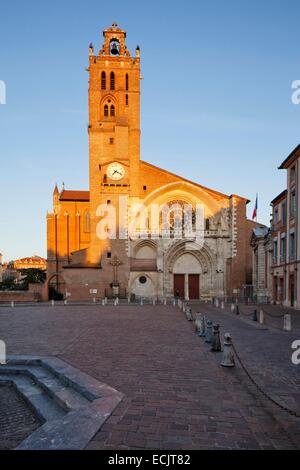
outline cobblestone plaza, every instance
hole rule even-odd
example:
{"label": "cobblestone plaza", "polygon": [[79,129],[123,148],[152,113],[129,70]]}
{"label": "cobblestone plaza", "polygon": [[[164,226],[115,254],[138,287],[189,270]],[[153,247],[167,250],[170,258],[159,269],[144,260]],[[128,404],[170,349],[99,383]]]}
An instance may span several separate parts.
{"label": "cobblestone plaza", "polygon": [[[273,404],[251,382],[236,359],[236,368],[227,369],[220,366],[222,353],[210,353],[210,346],[197,336],[193,322],[188,322],[178,307],[159,305],[120,305],[116,306],[88,305],[56,305],[52,307],[46,304],[33,306],[0,307],[0,337],[6,342],[8,355],[24,355],[55,356],[123,393],[124,398],[100,430],[88,444],[87,449],[300,449],[300,420]],[[283,331],[277,324],[260,325],[251,321],[249,314],[252,307],[243,307],[239,318],[231,313],[229,308],[222,310],[207,304],[191,304],[193,312],[201,311],[209,319],[220,324],[221,340],[226,331],[231,333],[235,347],[244,365],[261,388],[274,400],[299,413],[300,407],[300,368],[291,362],[291,343],[300,336],[300,325],[294,321],[294,329],[290,332]],[[17,430],[19,425],[12,420],[12,426]],[[31,422],[30,416],[26,418],[28,427]],[[12,434],[12,444],[18,442]],[[8,444],[2,441],[2,448]]]}

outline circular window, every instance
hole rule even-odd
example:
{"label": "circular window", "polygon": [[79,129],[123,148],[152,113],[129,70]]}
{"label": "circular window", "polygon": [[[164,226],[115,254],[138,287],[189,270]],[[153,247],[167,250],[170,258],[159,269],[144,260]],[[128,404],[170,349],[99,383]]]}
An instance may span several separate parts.
{"label": "circular window", "polygon": [[147,282],[147,278],[144,276],[140,276],[139,281],[141,284],[145,284]]}

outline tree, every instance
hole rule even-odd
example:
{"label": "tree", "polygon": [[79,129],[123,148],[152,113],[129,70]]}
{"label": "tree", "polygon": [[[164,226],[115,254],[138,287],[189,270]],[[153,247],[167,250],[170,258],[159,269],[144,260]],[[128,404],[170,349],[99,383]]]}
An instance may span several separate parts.
{"label": "tree", "polygon": [[22,278],[21,282],[19,284],[19,288],[22,290],[28,290],[28,288],[29,284],[34,283],[44,283],[46,279],[46,272],[40,269],[32,268],[28,268],[30,269],[23,269],[21,270]]}

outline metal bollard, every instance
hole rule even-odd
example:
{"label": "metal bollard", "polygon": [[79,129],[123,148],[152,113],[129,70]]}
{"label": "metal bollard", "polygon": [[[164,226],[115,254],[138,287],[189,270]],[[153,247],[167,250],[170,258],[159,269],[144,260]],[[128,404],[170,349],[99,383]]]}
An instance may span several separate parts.
{"label": "metal bollard", "polygon": [[52,307],[54,307],[55,303],[55,302],[52,298],[51,303]]}
{"label": "metal bollard", "polygon": [[237,304],[235,310],[236,315],[239,315],[240,314],[239,307]]}
{"label": "metal bollard", "polygon": [[284,317],[284,322],[283,329],[286,331],[290,331],[292,330],[291,321],[291,315],[289,314],[285,314]]}
{"label": "metal bollard", "polygon": [[257,311],[256,308],[253,312],[252,316],[252,320],[256,322],[258,321],[257,315]]}
{"label": "metal bollard", "polygon": [[235,306],[232,302],[231,307],[231,312],[233,313],[235,310]]}
{"label": "metal bollard", "polygon": [[224,301],[222,301],[221,304],[221,309],[224,309],[225,307]]}
{"label": "metal bollard", "polygon": [[259,315],[259,322],[260,324],[264,324],[265,322],[265,315],[263,309],[261,309]]}
{"label": "metal bollard", "polygon": [[221,351],[220,333],[219,330],[219,324],[214,324],[213,327],[213,331],[212,342],[211,351],[217,352]]}
{"label": "metal bollard", "polygon": [[234,354],[231,336],[230,333],[225,333],[224,338],[223,355],[221,365],[224,367],[234,367],[235,365]]}
{"label": "metal bollard", "polygon": [[206,320],[205,315],[203,315],[200,320],[200,327],[198,335],[201,337],[205,337],[206,331]]}
{"label": "metal bollard", "polygon": [[193,319],[192,313],[192,309],[191,308],[187,308],[185,312],[187,320],[190,321],[194,320]]}
{"label": "metal bollard", "polygon": [[15,304],[14,305],[14,301],[11,301],[11,308],[14,308]]}
{"label": "metal bollard", "polygon": [[206,343],[212,343],[212,338],[213,334],[212,332],[213,324],[211,320],[208,320],[206,323],[205,344]]}

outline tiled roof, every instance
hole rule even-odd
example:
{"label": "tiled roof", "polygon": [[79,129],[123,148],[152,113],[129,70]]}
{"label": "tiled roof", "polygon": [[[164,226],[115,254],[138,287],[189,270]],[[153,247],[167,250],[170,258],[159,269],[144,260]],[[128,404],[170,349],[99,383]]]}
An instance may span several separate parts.
{"label": "tiled roof", "polygon": [[89,191],[85,191],[67,190],[63,190],[60,195],[60,201],[86,201],[88,202],[90,198],[90,194]]}

